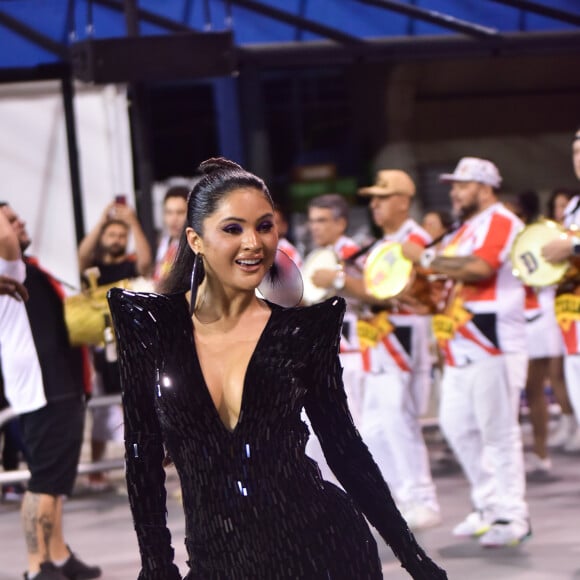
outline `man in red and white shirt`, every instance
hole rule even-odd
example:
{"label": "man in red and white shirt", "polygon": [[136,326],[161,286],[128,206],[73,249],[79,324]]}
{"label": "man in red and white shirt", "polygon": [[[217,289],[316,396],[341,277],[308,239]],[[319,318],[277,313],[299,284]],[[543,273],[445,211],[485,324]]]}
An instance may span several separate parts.
{"label": "man in red and white shirt", "polygon": [[496,192],[502,181],[496,166],[488,160],[468,157],[460,160],[453,174],[442,175],[441,180],[452,183],[450,196],[462,222],[461,227],[448,237],[442,256],[429,249],[418,254],[413,248],[405,248],[406,255],[423,266],[456,281],[444,312],[434,317],[434,330],[445,358],[445,367],[441,388],[440,424],[471,485],[471,498],[475,510],[453,530],[454,536],[480,536],[480,543],[485,546],[516,545],[531,534],[525,491],[522,442],[518,418],[520,393],[525,384],[527,369],[526,337],[524,307],[524,287],[513,275],[509,254],[514,238],[523,226],[520,220],[497,200]]}
{"label": "man in red and white shirt", "polygon": [[[373,298],[368,292],[362,279],[347,274],[344,279],[344,293],[360,299],[369,315],[359,323],[360,328],[367,325],[377,329],[376,339],[360,345],[365,373],[360,424],[361,435],[371,451],[395,495],[403,515],[411,528],[418,529],[430,527],[441,522],[440,509],[430,471],[428,456],[419,419],[424,412],[429,393],[431,364],[428,341],[429,317],[418,314],[401,299],[386,301]],[[360,195],[369,196],[373,222],[383,231],[383,237],[373,247],[387,241],[402,243],[409,242],[421,249],[430,242],[430,237],[409,215],[411,203],[415,193],[415,186],[409,175],[399,170],[380,170],[375,185],[359,190]]]}

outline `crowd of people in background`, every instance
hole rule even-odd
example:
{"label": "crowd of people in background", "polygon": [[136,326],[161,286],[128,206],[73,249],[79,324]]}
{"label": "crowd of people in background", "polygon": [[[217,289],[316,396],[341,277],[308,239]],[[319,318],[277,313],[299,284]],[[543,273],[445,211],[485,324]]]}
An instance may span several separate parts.
{"label": "crowd of people in background", "polygon": [[[313,198],[307,207],[308,251],[303,257],[292,242],[291,228],[284,212],[277,210],[278,249],[291,258],[305,278],[304,304],[313,304],[338,293],[348,301],[340,347],[344,383],[353,420],[376,461],[410,529],[424,529],[443,522],[421,424],[435,387],[437,391],[439,425],[446,443],[468,479],[472,506],[467,506],[465,519],[453,525],[453,535],[476,537],[483,546],[515,546],[533,534],[526,498],[526,476],[540,480],[552,472],[550,449],[580,452],[580,271],[572,262],[580,253],[580,239],[573,231],[580,223],[580,191],[555,188],[544,209],[536,191],[521,192],[510,204],[502,202],[500,170],[492,161],[467,156],[440,179],[449,184],[450,210],[427,211],[419,224],[416,186],[410,175],[394,167],[379,170],[374,184],[358,191],[368,202],[372,225],[381,236],[368,245],[348,237],[350,205],[344,196],[332,193]],[[86,397],[120,393],[121,385],[116,356],[110,356],[104,343],[73,349],[68,342],[63,312],[64,291],[59,281],[24,253],[30,242],[25,225],[11,206],[0,202],[0,338],[1,352],[0,413],[11,407],[15,417],[1,425],[3,440],[2,467],[7,472],[26,462],[32,475],[27,484],[3,484],[3,500],[21,500],[28,559],[26,578],[44,580],[98,578],[102,571],[79,560],[65,544],[62,521],[62,497],[72,493],[83,440]],[[79,271],[86,285],[112,285],[124,279],[147,278],[153,291],[169,274],[186,221],[189,187],[170,186],[163,201],[163,232],[153,253],[133,208],[121,197],[110,203],[78,248]],[[544,217],[561,224],[563,235],[543,248],[541,258],[552,264],[568,260],[572,264],[561,282],[541,288],[526,287],[512,272],[511,247],[522,229]],[[370,292],[364,275],[370,255],[387,243],[399,244],[403,259],[413,262],[413,273],[403,291],[388,299]],[[108,441],[123,442],[123,417],[119,403],[91,410],[91,462],[103,460]],[[524,454],[520,424],[523,392],[534,438],[530,454]],[[326,479],[335,480],[313,435],[306,450],[319,464]],[[94,492],[112,489],[105,472],[90,473],[87,484]],[[580,131],[573,136],[573,168],[580,181]],[[551,403],[558,403],[557,425],[550,431]],[[52,534],[46,535],[42,522],[49,521]]]}

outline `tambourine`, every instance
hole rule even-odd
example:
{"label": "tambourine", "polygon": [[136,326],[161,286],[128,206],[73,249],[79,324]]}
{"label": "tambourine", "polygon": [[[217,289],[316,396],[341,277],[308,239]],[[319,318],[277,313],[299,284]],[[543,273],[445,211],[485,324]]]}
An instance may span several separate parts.
{"label": "tambourine", "polygon": [[542,248],[549,242],[561,238],[567,234],[564,227],[558,223],[551,220],[542,219],[527,226],[515,236],[510,255],[513,268],[512,273],[527,286],[540,287],[556,284],[563,278],[569,266],[569,261],[551,263],[545,260],[541,253]]}
{"label": "tambourine", "polygon": [[409,287],[413,278],[413,263],[403,256],[401,243],[390,241],[386,241],[376,246],[369,254],[364,265],[363,275],[366,291],[372,296],[380,300],[396,297]]}
{"label": "tambourine", "polygon": [[339,266],[339,261],[337,256],[333,249],[329,247],[314,249],[306,258],[302,270],[302,275],[304,288],[303,295],[303,300],[305,304],[309,305],[318,303],[329,297],[336,292],[333,288],[322,288],[314,285],[312,281],[312,277],[315,272],[321,269],[335,269]]}

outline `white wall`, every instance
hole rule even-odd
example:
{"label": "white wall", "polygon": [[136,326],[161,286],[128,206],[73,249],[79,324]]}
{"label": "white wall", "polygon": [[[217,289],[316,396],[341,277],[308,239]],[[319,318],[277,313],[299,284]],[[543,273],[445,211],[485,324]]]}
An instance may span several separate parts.
{"label": "white wall", "polygon": [[[64,114],[59,82],[49,82],[0,85],[0,200],[7,201],[26,221],[33,243],[28,253],[37,256],[43,265],[57,277],[76,286],[78,282],[75,233]],[[86,231],[96,223],[104,207],[116,193],[127,193],[130,203],[134,202],[130,137],[126,98],[124,87],[94,87],[80,84],[75,87],[75,112]]]}

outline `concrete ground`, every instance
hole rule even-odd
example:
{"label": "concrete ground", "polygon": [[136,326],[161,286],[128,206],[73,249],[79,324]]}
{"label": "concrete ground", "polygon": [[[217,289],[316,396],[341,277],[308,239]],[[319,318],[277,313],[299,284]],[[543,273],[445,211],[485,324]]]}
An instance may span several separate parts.
{"label": "concrete ground", "polygon": [[[534,534],[532,539],[517,548],[483,549],[475,541],[456,539],[449,534],[452,526],[464,517],[469,510],[468,487],[461,473],[452,469],[445,469],[435,460],[439,444],[436,437],[431,436],[429,444],[444,521],[437,527],[417,534],[419,541],[436,561],[447,570],[450,579],[466,580],[580,580],[580,455],[553,455],[553,475],[548,481],[528,483],[528,493]],[[110,474],[115,484],[115,491],[97,494],[87,492],[84,476],[80,476],[75,493],[65,504],[65,534],[74,551],[88,562],[102,566],[104,580],[135,580],[137,576],[140,562],[121,470]],[[20,579],[25,566],[25,552],[17,505],[0,502],[0,580]],[[180,504],[176,496],[178,485],[175,473],[170,471],[168,485],[171,497],[168,503],[169,521],[173,536],[177,562],[184,574],[186,556],[183,543],[184,527]],[[379,543],[385,580],[409,578],[395,560],[389,548],[379,538]],[[113,446],[108,453],[120,453],[120,447]]]}

